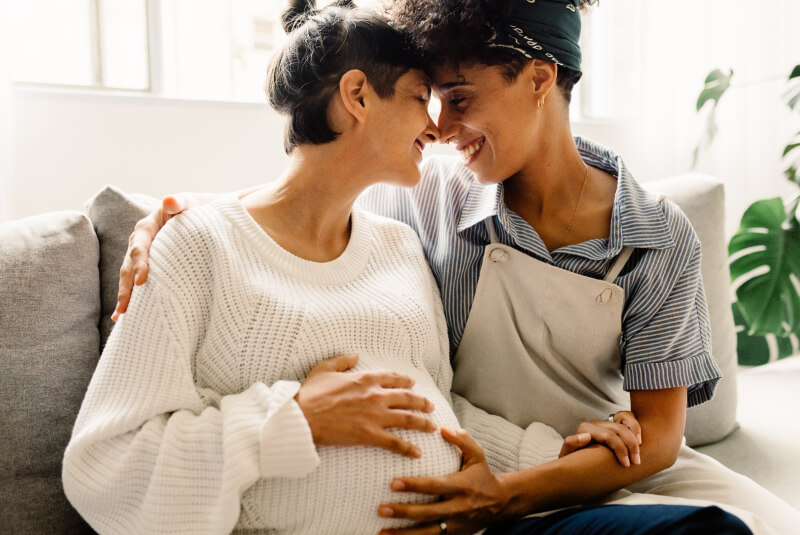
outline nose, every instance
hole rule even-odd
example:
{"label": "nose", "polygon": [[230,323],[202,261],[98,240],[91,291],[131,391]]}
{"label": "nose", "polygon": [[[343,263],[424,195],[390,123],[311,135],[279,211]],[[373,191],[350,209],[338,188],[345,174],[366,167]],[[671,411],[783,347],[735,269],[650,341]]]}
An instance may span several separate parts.
{"label": "nose", "polygon": [[457,126],[450,116],[447,106],[443,105],[438,117],[438,122],[439,142],[446,144],[450,142],[455,136],[457,132]]}
{"label": "nose", "polygon": [[423,134],[427,142],[434,143],[438,141],[440,137],[440,133],[436,123],[428,113],[427,120],[427,124]]}

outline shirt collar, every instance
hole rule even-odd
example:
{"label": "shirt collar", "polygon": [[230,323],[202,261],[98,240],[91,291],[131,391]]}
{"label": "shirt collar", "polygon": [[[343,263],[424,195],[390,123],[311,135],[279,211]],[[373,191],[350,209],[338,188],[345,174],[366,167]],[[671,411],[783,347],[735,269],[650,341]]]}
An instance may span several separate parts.
{"label": "shirt collar", "polygon": [[[589,165],[604,170],[617,178],[618,184],[613,206],[610,232],[605,249],[599,256],[610,258],[619,254],[623,247],[658,249],[674,247],[675,243],[670,232],[663,210],[654,194],[645,190],[632,176],[619,155],[599,144],[584,138],[575,137],[576,145],[583,160]],[[503,204],[503,192],[501,184],[483,185],[473,178],[456,227],[459,233],[480,223],[488,217],[506,213],[507,209]],[[500,224],[507,224],[511,219],[503,217]],[[517,234],[511,229],[507,229],[511,235]]]}

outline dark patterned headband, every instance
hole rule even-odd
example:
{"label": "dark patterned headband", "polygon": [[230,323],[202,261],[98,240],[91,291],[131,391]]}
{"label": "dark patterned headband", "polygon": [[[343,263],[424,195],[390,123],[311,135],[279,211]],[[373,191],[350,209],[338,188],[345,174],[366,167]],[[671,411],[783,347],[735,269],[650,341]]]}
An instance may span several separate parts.
{"label": "dark patterned headband", "polygon": [[579,40],[581,29],[581,19],[578,10],[578,0],[514,0],[512,10],[509,16],[498,23],[489,42],[490,47],[506,48],[528,58],[549,61],[576,71],[580,71],[581,55]]}

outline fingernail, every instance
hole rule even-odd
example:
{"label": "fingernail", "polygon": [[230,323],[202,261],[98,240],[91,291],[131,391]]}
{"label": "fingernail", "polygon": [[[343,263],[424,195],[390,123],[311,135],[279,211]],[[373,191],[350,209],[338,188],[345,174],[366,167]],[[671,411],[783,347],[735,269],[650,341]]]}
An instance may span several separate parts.
{"label": "fingernail", "polygon": [[636,453],[632,455],[632,459],[634,464],[639,465],[641,464],[640,455],[641,454]]}
{"label": "fingernail", "polygon": [[405,485],[403,481],[399,480],[394,480],[391,484],[391,486],[392,490],[397,491],[401,491],[405,489]]}
{"label": "fingernail", "polygon": [[422,456],[422,451],[417,447],[413,447],[412,452],[413,456],[418,458]]}
{"label": "fingernail", "polygon": [[381,506],[379,509],[379,516],[386,517],[392,517],[394,513],[393,509],[391,507],[385,506]]}
{"label": "fingernail", "polygon": [[630,465],[630,461],[628,456],[625,456],[623,459],[623,464],[625,467],[629,467]]}
{"label": "fingernail", "polygon": [[590,440],[591,436],[589,433],[580,433],[577,437],[581,442]]}

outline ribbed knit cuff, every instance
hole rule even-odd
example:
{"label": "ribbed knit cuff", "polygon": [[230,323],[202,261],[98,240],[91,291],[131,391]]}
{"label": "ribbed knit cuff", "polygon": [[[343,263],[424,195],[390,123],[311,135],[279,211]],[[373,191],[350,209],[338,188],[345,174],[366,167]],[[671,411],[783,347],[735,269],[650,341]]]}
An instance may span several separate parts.
{"label": "ribbed knit cuff", "polygon": [[261,455],[260,462],[261,474],[263,478],[278,477],[301,478],[316,468],[320,462],[310,429],[302,411],[293,398],[300,387],[300,383],[293,381],[280,381],[271,386],[275,397],[261,432]]}
{"label": "ribbed knit cuff", "polygon": [[563,443],[563,439],[557,431],[543,423],[535,422],[528,426],[520,446],[519,463],[518,470],[522,470],[548,462],[552,461],[557,459]]}

